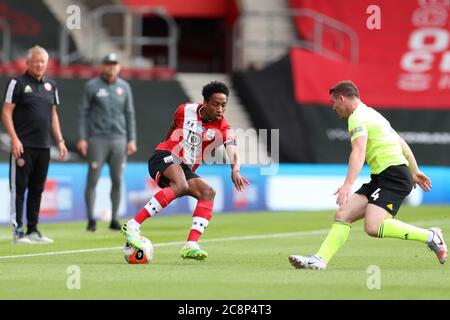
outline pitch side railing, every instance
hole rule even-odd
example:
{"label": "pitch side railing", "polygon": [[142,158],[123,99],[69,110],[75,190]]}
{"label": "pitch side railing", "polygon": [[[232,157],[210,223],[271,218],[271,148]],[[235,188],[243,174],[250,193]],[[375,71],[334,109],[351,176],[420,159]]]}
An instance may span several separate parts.
{"label": "pitch side railing", "polygon": [[[294,9],[283,11],[259,11],[245,12],[237,19],[233,27],[233,53],[232,62],[233,70],[238,70],[247,67],[243,65],[245,51],[243,49],[254,48],[262,50],[267,63],[274,57],[274,52],[279,51],[280,48],[288,49],[294,47],[305,48],[321,54],[331,58],[347,59],[355,63],[359,58],[359,46],[358,37],[355,31],[347,25],[330,17],[310,9]],[[291,23],[295,23],[295,19],[300,17],[310,18],[313,22],[313,36],[311,40],[302,40],[297,37],[295,40],[283,38],[276,30],[275,25],[277,19],[289,19]],[[350,43],[350,53],[348,57],[327,48],[323,46],[324,29],[337,31],[343,35],[348,36]],[[264,27],[259,30],[258,34],[250,39],[244,33],[245,25],[256,19],[262,20],[260,22]]]}
{"label": "pitch side railing", "polygon": [[[118,36],[107,36],[105,40],[113,44],[122,45],[127,48],[131,48],[131,58],[142,57],[142,47],[146,45],[151,46],[167,46],[167,56],[168,66],[176,71],[177,65],[177,52],[178,30],[175,20],[171,16],[167,15],[164,9],[159,7],[142,6],[134,7],[127,7],[120,5],[107,5],[92,10],[88,15],[87,20],[92,27],[93,32],[86,34],[86,40],[89,44],[85,50],[76,50],[69,53],[69,47],[70,31],[64,26],[61,28],[60,35],[59,56],[61,64],[69,64],[87,55],[88,54],[96,60],[100,58],[97,53],[101,45],[102,37],[100,33],[102,29],[102,22],[106,14],[123,14],[124,30],[131,30],[131,33]],[[160,18],[167,24],[168,30],[168,35],[159,37],[147,36],[143,36],[143,19],[145,15],[154,15]]]}

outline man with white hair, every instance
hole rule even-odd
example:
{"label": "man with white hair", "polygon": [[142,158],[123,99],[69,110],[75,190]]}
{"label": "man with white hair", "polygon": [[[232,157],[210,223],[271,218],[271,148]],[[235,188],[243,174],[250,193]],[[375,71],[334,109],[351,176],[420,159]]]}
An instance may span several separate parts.
{"label": "man with white hair", "polygon": [[[59,150],[59,160],[65,160],[67,151],[61,130],[56,107],[60,104],[57,88],[55,82],[45,77],[49,56],[46,50],[39,46],[33,46],[28,52],[26,63],[26,71],[23,75],[10,79],[7,86],[2,112],[2,121],[11,140],[10,169],[11,211],[11,220],[13,228],[13,243],[50,243],[54,241],[42,235],[37,228],[41,199],[47,175],[50,158],[50,137],[49,133],[51,130]],[[28,190],[26,206],[27,222],[27,232],[24,232],[22,217],[24,202],[24,193]]]}

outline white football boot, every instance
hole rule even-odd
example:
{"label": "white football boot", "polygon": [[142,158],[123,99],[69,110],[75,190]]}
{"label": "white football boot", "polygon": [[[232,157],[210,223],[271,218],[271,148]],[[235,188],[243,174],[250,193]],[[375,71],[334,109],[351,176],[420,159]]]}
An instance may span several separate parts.
{"label": "white football boot", "polygon": [[52,239],[42,235],[39,231],[36,230],[27,235],[27,237],[32,243],[37,244],[45,244],[52,243],[55,241]]}
{"label": "white football boot", "polygon": [[433,234],[431,241],[427,243],[429,249],[433,251],[436,255],[440,263],[443,264],[447,261],[448,257],[448,250],[447,246],[444,241],[443,234],[441,229],[436,227],[434,227],[429,229]]}
{"label": "white football boot", "polygon": [[127,242],[139,249],[143,249],[145,244],[140,235],[140,225],[133,219],[129,220],[129,221],[122,225],[120,232],[127,237]]}
{"label": "white football boot", "polygon": [[31,241],[25,234],[21,233],[22,234],[16,234],[16,232],[13,236],[13,243],[16,244],[32,244],[35,243]]}
{"label": "white football boot", "polygon": [[22,227],[15,227],[13,233],[13,243],[16,244],[33,244],[33,243],[24,232]]}
{"label": "white football boot", "polygon": [[322,258],[316,255],[308,256],[291,255],[289,258],[290,263],[296,268],[299,269],[310,269],[317,270],[326,269],[327,264],[326,263]]}

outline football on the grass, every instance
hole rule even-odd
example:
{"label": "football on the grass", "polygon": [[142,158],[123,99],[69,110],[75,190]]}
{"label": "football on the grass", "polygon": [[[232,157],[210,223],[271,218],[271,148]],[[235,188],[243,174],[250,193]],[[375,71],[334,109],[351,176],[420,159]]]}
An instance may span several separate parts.
{"label": "football on the grass", "polygon": [[140,249],[134,246],[127,242],[123,249],[125,260],[130,264],[147,264],[151,262],[153,258],[153,246],[150,240],[146,238],[141,236],[141,238],[144,243],[144,248]]}

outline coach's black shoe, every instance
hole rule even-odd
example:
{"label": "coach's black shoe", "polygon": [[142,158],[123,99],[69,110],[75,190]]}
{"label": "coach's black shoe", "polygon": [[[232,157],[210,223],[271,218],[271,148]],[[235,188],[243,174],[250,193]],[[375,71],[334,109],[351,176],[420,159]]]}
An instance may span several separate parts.
{"label": "coach's black shoe", "polygon": [[121,230],[121,226],[119,222],[116,220],[111,220],[111,222],[109,228],[112,230]]}
{"label": "coach's black shoe", "polygon": [[96,220],[89,220],[88,223],[86,230],[87,228],[87,231],[94,232],[96,231]]}

